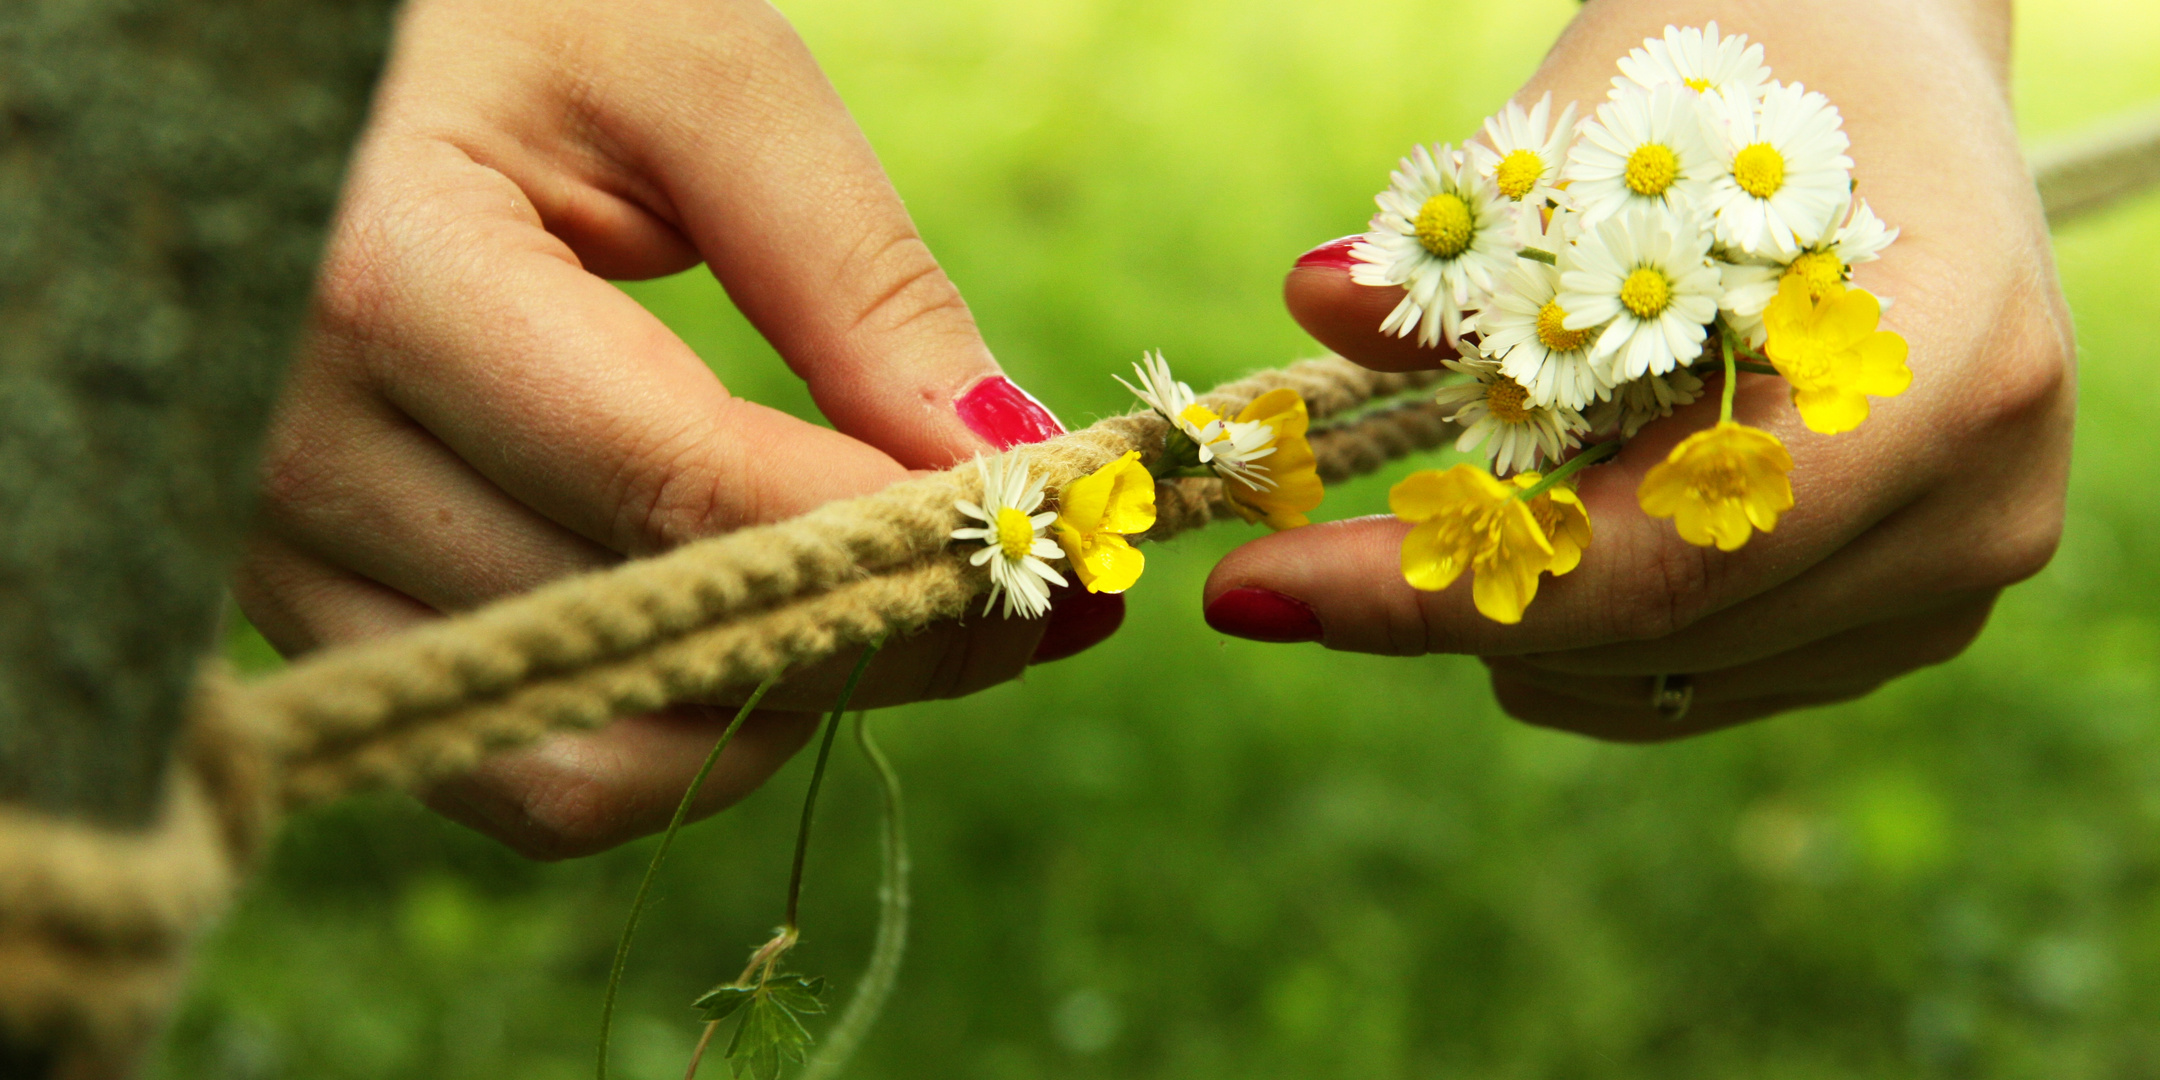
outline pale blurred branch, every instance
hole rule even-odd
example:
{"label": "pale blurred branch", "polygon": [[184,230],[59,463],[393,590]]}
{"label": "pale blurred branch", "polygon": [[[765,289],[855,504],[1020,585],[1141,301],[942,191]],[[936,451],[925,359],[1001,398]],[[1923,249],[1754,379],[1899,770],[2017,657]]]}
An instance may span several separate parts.
{"label": "pale blurred branch", "polygon": [[2160,107],[2111,120],[2071,136],[2041,144],[2029,153],[2031,168],[2050,225],[2057,227],[2160,185]]}

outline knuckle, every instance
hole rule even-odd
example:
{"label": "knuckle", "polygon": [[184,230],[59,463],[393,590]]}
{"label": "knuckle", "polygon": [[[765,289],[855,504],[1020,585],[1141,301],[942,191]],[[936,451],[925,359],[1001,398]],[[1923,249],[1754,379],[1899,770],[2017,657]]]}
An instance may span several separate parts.
{"label": "knuckle", "polygon": [[1982,346],[1985,377],[1969,382],[1971,408],[1965,412],[1970,424],[1979,431],[2026,426],[2055,413],[2073,381],[2076,339],[2067,316],[2060,309],[2059,297],[2048,281],[2031,279],[2010,291],[1992,321]]}
{"label": "knuckle", "polygon": [[621,822],[614,791],[591,776],[568,776],[525,801],[522,822],[503,839],[522,854],[535,860],[554,861],[585,856],[609,849],[621,840]]}
{"label": "knuckle", "polygon": [[978,626],[964,624],[952,632],[943,634],[944,644],[938,651],[934,662],[929,665],[918,688],[918,700],[944,700],[961,697],[1004,681],[990,670],[993,666],[976,646],[977,634],[987,631],[992,633],[1003,632],[1006,628],[986,625]]}
{"label": "knuckle", "polygon": [[1434,653],[1451,654],[1471,651],[1458,613],[1438,598],[1443,594],[1431,594],[1412,591],[1405,602],[1388,604],[1382,608],[1378,639],[1373,649],[1359,649],[1381,655],[1411,657]]}
{"label": "knuckle", "polygon": [[331,342],[367,340],[383,322],[394,301],[395,287],[388,270],[390,242],[382,227],[368,219],[364,209],[353,207],[340,215],[319,273],[312,315],[315,334]]}
{"label": "knuckle", "polygon": [[1983,631],[1990,617],[1995,596],[1991,593],[1982,601],[1950,615],[1918,643],[1914,667],[1934,666],[1956,659],[1972,645]]}
{"label": "knuckle", "polygon": [[910,229],[863,244],[845,261],[844,277],[868,283],[849,323],[850,333],[887,334],[939,319],[958,319],[972,331],[972,319],[958,290],[941,269],[925,243]]}
{"label": "knuckle", "polygon": [[333,497],[338,477],[322,450],[310,450],[310,440],[287,436],[282,418],[278,428],[266,442],[263,459],[258,468],[258,494],[265,517],[272,522],[288,525],[296,523]]}
{"label": "knuckle", "polygon": [[1711,549],[1663,541],[1655,547],[1643,572],[1615,579],[1607,609],[1611,624],[1607,630],[1615,639],[1627,641],[1655,641],[1669,637],[1697,621],[1709,608],[1719,563],[1710,556]]}
{"label": "knuckle", "polygon": [[1964,564],[1964,572],[1952,584],[1953,589],[1999,589],[2031,578],[2047,566],[2059,549],[2064,521],[2064,510],[2058,503],[2022,508],[1994,527]]}
{"label": "knuckle", "polygon": [[[690,463],[698,454],[697,439],[686,434],[655,440],[626,454],[615,500],[618,509],[613,546],[627,554],[642,555],[667,550],[687,542],[727,530],[745,510],[743,500],[755,498],[754,486],[736,483],[728,476]],[[743,520],[759,520],[752,506]]]}

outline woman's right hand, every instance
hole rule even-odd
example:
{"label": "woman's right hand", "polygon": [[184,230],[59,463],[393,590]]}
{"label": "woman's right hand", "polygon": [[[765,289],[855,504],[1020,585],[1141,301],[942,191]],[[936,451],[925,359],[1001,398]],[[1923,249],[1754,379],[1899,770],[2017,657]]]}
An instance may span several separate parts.
{"label": "woman's right hand", "polygon": [[[356,154],[319,287],[316,317],[266,445],[263,519],[234,587],[244,613],[286,655],[394,631],[578,573],[751,524],[773,521],[1061,429],[1051,414],[1001,374],[959,294],[924,245],[866,140],[786,20],[758,0],[576,0],[540,5],[504,0],[415,0],[405,12],[369,128]],[[688,705],[500,756],[432,793],[435,807],[540,858],[585,854],[660,828],[732,710]],[[871,704],[966,694],[1101,640],[1123,615],[1117,597],[1063,596],[1051,620],[968,619],[898,642],[875,663],[861,701]],[[660,322],[607,281],[676,273],[703,261],[800,378],[836,431],[730,395],[708,367]],[[722,759],[698,806],[709,813],[751,790],[806,739],[851,659],[842,656],[781,686]]]}

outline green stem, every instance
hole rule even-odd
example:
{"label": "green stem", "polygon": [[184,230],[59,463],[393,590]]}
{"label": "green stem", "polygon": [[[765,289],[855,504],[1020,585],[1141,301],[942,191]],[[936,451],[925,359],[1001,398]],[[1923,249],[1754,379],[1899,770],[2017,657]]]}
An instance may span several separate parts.
{"label": "green stem", "polygon": [[1148,466],[1151,476],[1159,480],[1177,478],[1188,473],[1184,471],[1199,467],[1197,446],[1183,429],[1173,423],[1165,436],[1162,452]]}
{"label": "green stem", "polygon": [[1770,364],[1740,360],[1735,362],[1735,366],[1739,371],[1751,373],[1776,376],[1780,374],[1778,370]]}
{"label": "green stem", "polygon": [[1721,336],[1724,366],[1724,382],[1721,399],[1721,424],[1730,423],[1732,419],[1737,380],[1737,371],[1732,336],[1728,333]]}
{"label": "green stem", "polygon": [[906,942],[910,902],[910,866],[901,789],[897,772],[872,738],[866,713],[856,713],[854,731],[857,744],[876,772],[883,792],[882,879],[879,890],[880,912],[871,958],[844,1011],[805,1070],[802,1080],[827,1080],[838,1075],[877,1020],[895,984]]}
{"label": "green stem", "polygon": [[1617,454],[1622,446],[1622,442],[1614,441],[1591,446],[1543,477],[1529,488],[1519,490],[1515,496],[1516,500],[1527,501],[1542,495],[1580,470]]}
{"label": "green stem", "polygon": [[784,925],[789,928],[797,928],[800,896],[808,844],[815,807],[829,759],[835,733],[865,671],[884,642],[882,636],[868,644],[845,684],[827,723],[805,799],[796,843],[787,895]]}
{"label": "green stem", "polygon": [[604,1080],[608,1077],[609,1047],[614,1007],[634,934],[658,871],[677,834],[683,825],[699,791],[730,741],[760,701],[781,677],[776,671],[757,687],[721,735],[687,788],[643,876],[618,943],[604,995],[599,1037],[597,1078]]}

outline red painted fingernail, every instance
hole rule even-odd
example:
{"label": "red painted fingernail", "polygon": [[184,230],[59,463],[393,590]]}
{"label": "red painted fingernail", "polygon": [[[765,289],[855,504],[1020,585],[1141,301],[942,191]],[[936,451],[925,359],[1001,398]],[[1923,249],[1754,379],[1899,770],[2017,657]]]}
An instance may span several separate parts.
{"label": "red painted fingernail", "polygon": [[981,380],[955,401],[955,408],[963,422],[971,430],[1001,450],[1020,444],[1037,442],[1065,433],[1065,428],[1046,407],[1002,374]]}
{"label": "red painted fingernail", "polygon": [[1360,262],[1351,256],[1351,249],[1364,238],[1359,234],[1344,237],[1325,243],[1306,252],[1296,260],[1294,267],[1321,267],[1344,270],[1349,270]]}
{"label": "red painted fingernail", "polygon": [[1030,663],[1047,663],[1076,655],[1110,637],[1121,625],[1127,611],[1123,594],[1092,593],[1078,586],[1052,587],[1052,605],[1045,630]]}
{"label": "red painted fingernail", "polygon": [[1312,607],[1294,598],[1266,589],[1248,586],[1231,589],[1206,606],[1204,616],[1209,626],[1222,633],[1263,642],[1288,643],[1319,641],[1323,635],[1323,629]]}

